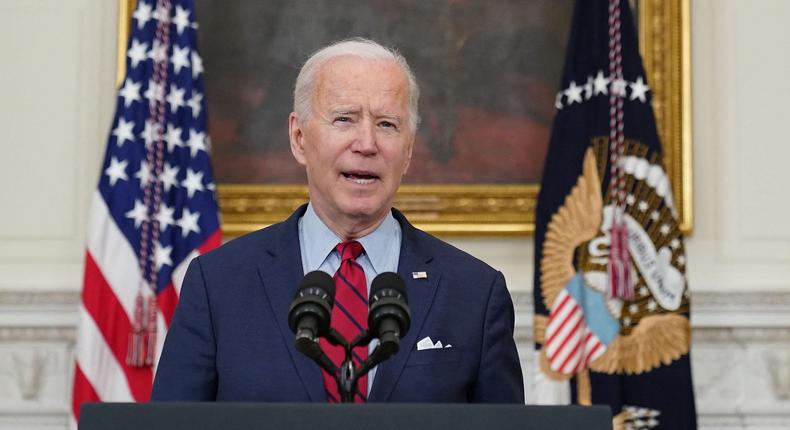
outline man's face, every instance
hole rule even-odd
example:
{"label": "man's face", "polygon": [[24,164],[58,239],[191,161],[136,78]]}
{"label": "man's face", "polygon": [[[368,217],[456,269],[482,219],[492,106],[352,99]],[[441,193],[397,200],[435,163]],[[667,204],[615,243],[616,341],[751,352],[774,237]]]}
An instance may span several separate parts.
{"label": "man's face", "polygon": [[327,223],[346,225],[363,225],[380,221],[391,208],[395,194],[410,161],[415,134],[408,128],[408,84],[406,76],[395,63],[388,61],[374,61],[348,56],[331,59],[318,70],[312,102],[312,111],[308,121],[300,121],[293,112],[288,120],[292,151],[297,161],[306,167],[311,201],[319,214]]}

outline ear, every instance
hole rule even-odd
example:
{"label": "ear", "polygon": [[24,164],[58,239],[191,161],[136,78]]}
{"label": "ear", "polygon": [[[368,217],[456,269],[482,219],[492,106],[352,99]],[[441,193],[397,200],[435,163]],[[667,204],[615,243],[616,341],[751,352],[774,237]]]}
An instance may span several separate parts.
{"label": "ear", "polygon": [[416,137],[416,133],[413,133],[407,145],[406,151],[406,155],[404,164],[402,174],[406,174],[408,170],[412,156],[413,148],[415,141]]}
{"label": "ear", "polygon": [[303,166],[306,165],[304,145],[304,134],[299,122],[298,118],[295,112],[292,112],[289,116],[289,122],[288,126],[289,132],[290,146],[294,157],[299,164]]}

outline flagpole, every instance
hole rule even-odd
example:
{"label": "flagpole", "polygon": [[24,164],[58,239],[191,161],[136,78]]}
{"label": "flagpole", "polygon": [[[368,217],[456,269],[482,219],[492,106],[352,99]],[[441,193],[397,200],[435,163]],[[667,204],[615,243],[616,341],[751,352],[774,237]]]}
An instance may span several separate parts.
{"label": "flagpole", "polygon": [[136,4],[136,0],[118,0],[118,21],[117,54],[117,64],[116,87],[120,88],[124,81],[126,70],[126,53],[131,21],[131,12]]}

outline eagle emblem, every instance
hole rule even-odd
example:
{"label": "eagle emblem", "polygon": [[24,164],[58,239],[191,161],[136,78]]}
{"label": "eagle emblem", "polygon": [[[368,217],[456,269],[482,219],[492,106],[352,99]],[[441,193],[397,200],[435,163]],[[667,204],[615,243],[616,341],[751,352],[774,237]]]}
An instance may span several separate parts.
{"label": "eagle emblem", "polygon": [[640,374],[670,363],[688,352],[690,335],[688,290],[685,275],[685,251],[667,175],[656,155],[649,159],[647,146],[635,141],[625,141],[625,156],[619,160],[626,176],[626,205],[624,217],[628,232],[627,243],[630,256],[633,297],[617,297],[610,294],[607,268],[611,241],[609,235],[613,214],[612,197],[601,193],[601,180],[604,170],[608,143],[607,138],[596,138],[585,152],[582,173],[561,207],[552,217],[547,228],[540,262],[542,297],[550,316],[536,316],[536,342],[541,344],[540,365],[543,372],[554,380],[565,380],[585,369],[611,374]]}

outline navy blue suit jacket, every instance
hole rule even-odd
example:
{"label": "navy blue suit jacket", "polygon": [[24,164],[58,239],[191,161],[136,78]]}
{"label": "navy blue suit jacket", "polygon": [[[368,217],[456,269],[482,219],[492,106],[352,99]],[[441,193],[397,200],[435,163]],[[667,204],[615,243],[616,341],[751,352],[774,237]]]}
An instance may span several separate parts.
{"label": "navy blue suit jacket", "polygon": [[[294,336],[287,323],[288,308],[303,274],[298,236],[298,219],[305,211],[305,205],[284,222],[236,239],[192,261],[183,282],[180,299],[164,347],[155,378],[152,400],[201,401],[326,402],[320,367],[294,349]],[[413,322],[397,354],[379,365],[369,396],[369,402],[475,402],[524,403],[522,372],[513,336],[514,322],[513,305],[502,274],[479,260],[411,226],[399,211],[392,210],[403,230],[398,272],[406,284]],[[427,336],[452,348],[417,350],[416,343]],[[412,272],[427,272],[427,279],[414,279]]]}

